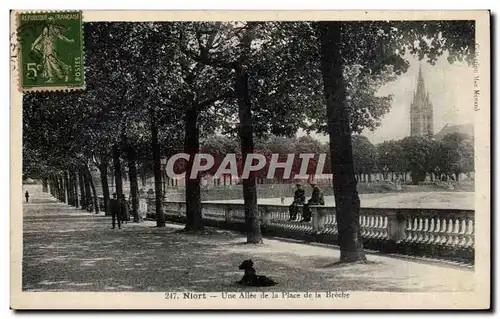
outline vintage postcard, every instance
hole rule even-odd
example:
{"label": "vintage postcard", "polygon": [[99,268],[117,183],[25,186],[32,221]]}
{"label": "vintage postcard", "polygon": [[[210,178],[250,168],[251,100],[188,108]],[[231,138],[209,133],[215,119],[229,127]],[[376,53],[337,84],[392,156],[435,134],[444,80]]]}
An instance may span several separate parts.
{"label": "vintage postcard", "polygon": [[11,308],[20,309],[487,309],[491,308],[490,237],[490,14],[486,11],[25,11],[11,11],[11,254]]}

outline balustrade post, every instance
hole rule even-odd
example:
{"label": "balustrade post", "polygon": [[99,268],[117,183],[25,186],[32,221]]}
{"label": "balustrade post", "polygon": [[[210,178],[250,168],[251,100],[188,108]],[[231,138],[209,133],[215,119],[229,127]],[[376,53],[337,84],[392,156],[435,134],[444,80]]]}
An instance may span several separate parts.
{"label": "balustrade post", "polygon": [[259,208],[261,224],[265,226],[270,225],[271,217],[271,213],[266,206],[260,206]]}
{"label": "balustrade post", "polygon": [[146,200],[146,207],[147,215],[150,215],[152,212],[152,203],[151,199],[147,199],[149,200]]}
{"label": "balustrade post", "polygon": [[145,216],[147,209],[148,205],[147,204],[147,200],[143,198],[139,198],[138,213],[139,217],[142,219],[143,219],[147,216]]}
{"label": "balustrade post", "polygon": [[321,232],[325,229],[325,227],[327,216],[330,212],[326,209],[325,209],[323,205],[323,208],[317,207],[318,215],[318,231]]}
{"label": "balustrade post", "polygon": [[387,214],[388,240],[397,243],[405,239],[406,235],[405,231],[406,225],[406,219],[404,215],[397,211],[388,211]]}
{"label": "balustrade post", "polygon": [[226,224],[230,224],[232,220],[231,215],[231,209],[230,207],[226,207],[225,210],[225,220]]}
{"label": "balustrade post", "polygon": [[326,217],[327,211],[322,209],[319,208],[321,207],[315,206],[311,206],[308,208],[310,208],[312,216],[312,228],[314,233],[318,233],[322,231],[325,227]]}
{"label": "balustrade post", "polygon": [[311,222],[313,233],[315,233],[319,232],[319,227],[318,212],[317,208],[314,206],[309,206],[309,211],[310,209],[312,219]]}

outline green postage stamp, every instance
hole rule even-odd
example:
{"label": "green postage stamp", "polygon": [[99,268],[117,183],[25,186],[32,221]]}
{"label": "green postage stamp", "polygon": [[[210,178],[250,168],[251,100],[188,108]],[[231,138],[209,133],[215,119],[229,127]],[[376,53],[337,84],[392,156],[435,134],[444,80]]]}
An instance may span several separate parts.
{"label": "green postage stamp", "polygon": [[22,91],[43,90],[83,89],[85,84],[83,63],[84,55],[83,44],[82,11],[55,11],[53,12],[17,12],[17,39],[19,48],[18,55],[18,66],[19,86]]}

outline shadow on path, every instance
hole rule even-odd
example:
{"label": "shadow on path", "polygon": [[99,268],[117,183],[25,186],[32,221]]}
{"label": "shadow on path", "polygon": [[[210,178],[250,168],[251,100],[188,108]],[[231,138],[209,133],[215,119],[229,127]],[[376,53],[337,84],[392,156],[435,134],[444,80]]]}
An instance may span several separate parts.
{"label": "shadow on path", "polygon": [[[244,244],[244,237],[233,232],[211,229],[207,233],[198,235],[178,232],[183,226],[169,224],[164,228],[153,227],[153,222],[124,224],[121,230],[112,230],[110,217],[79,210],[57,202],[44,193],[34,193],[33,198],[39,201],[24,205],[22,280],[23,290],[34,291],[237,291],[245,290],[306,291],[360,290],[369,291],[462,291],[472,289],[473,271],[459,269],[447,269],[372,255],[368,258],[374,263],[347,265],[338,268],[328,266],[338,260],[339,252],[331,247],[320,247],[270,239],[259,245]],[[237,268],[241,260],[253,258],[258,273],[274,278],[280,285],[264,288],[245,288],[234,284],[243,274]]]}

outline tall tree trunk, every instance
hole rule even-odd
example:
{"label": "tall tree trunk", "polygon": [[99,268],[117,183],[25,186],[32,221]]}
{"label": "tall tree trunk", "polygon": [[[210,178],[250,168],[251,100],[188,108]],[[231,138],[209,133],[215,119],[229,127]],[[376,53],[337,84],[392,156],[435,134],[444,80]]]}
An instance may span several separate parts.
{"label": "tall tree trunk", "polygon": [[130,192],[131,200],[132,202],[131,213],[133,217],[133,222],[137,223],[139,222],[138,207],[138,186],[137,171],[136,162],[137,154],[135,148],[129,144],[127,149],[128,163],[129,170]]}
{"label": "tall tree trunk", "polygon": [[49,178],[50,195],[54,196],[54,181],[52,177],[52,174]]}
{"label": "tall tree trunk", "polygon": [[194,231],[203,230],[204,228],[202,217],[201,197],[200,180],[199,173],[195,179],[191,179],[191,172],[193,167],[195,154],[199,153],[200,146],[199,137],[199,128],[197,125],[198,115],[197,111],[193,106],[185,112],[185,129],[184,152],[190,155],[185,176],[185,182],[186,188],[185,192],[186,206],[186,224],[185,229]]}
{"label": "tall tree trunk", "polygon": [[45,176],[42,180],[42,184],[43,184],[42,188],[43,192],[48,192],[48,180]]}
{"label": "tall tree trunk", "polygon": [[143,188],[146,187],[146,178],[147,180],[146,171],[146,161],[144,161],[141,166],[139,172],[141,181],[141,185]]}
{"label": "tall tree trunk", "polygon": [[55,174],[53,178],[54,190],[54,197],[57,198],[60,202],[59,189],[58,180],[56,175]]}
{"label": "tall tree trunk", "polygon": [[115,186],[115,191],[117,195],[118,200],[121,200],[123,194],[122,175],[122,171],[120,157],[120,151],[119,146],[115,144],[112,149],[113,163],[114,168]]}
{"label": "tall tree trunk", "polygon": [[56,180],[56,178],[54,175],[52,178],[53,192],[53,196],[58,200],[59,200],[58,191]]}
{"label": "tall tree trunk", "polygon": [[73,205],[73,200],[72,187],[71,180],[67,171],[64,172],[64,176],[66,187],[66,194],[68,205],[74,206]]}
{"label": "tall tree trunk", "polygon": [[55,192],[54,196],[59,202],[60,200],[59,187],[58,183],[58,179],[56,175],[55,174],[53,178],[54,190],[54,194]]}
{"label": "tall tree trunk", "polygon": [[162,168],[161,172],[162,176],[162,200],[164,200],[166,199],[167,183],[166,185],[167,179],[167,175],[165,171],[165,168]]}
{"label": "tall tree trunk", "polygon": [[73,201],[71,191],[71,187],[69,179],[68,172],[66,171],[64,171],[64,179],[66,195],[68,205],[73,205]]}
{"label": "tall tree trunk", "polygon": [[107,171],[108,173],[108,164],[107,160],[102,160],[98,168],[100,172],[101,183],[103,192],[104,207],[105,215],[110,217],[111,213],[109,207],[110,196],[109,189]]}
{"label": "tall tree trunk", "polygon": [[[239,118],[240,125],[239,130],[243,163],[245,163],[248,154],[252,154],[254,152],[253,129],[253,125],[251,107],[251,103],[248,90],[248,75],[244,67],[238,65],[235,69],[235,92],[237,97]],[[246,229],[247,237],[247,243],[262,243],[262,238],[257,203],[256,181],[254,172],[250,172],[248,178],[243,179],[243,191]],[[242,40],[244,46],[249,46],[249,39]]]}
{"label": "tall tree trunk", "polygon": [[70,205],[73,206],[74,206],[74,195],[73,188],[74,190],[73,182],[71,174],[71,171],[67,171],[66,173],[65,171],[65,177],[67,181],[68,189],[67,188],[68,196],[69,200],[68,200]]}
{"label": "tall tree trunk", "polygon": [[72,181],[70,177],[70,175],[68,171],[65,171],[64,174],[65,182],[67,186],[66,190],[67,194],[68,202],[69,205],[74,206],[74,201],[72,189]]}
{"label": "tall tree trunk", "polygon": [[345,262],[365,261],[366,259],[363,248],[359,218],[360,201],[357,191],[353,163],[351,136],[349,117],[346,101],[346,89],[343,77],[343,61],[339,46],[343,43],[342,34],[342,22],[318,22],[320,43],[321,65],[327,109],[328,128],[330,143],[330,157],[333,176],[333,184],[336,206],[336,216],[338,227],[338,239],[341,252],[340,261]]}
{"label": "tall tree trunk", "polygon": [[88,171],[87,167],[84,167],[82,171],[82,174],[84,183],[86,198],[86,207],[89,212],[90,210],[90,205],[92,202],[92,196],[93,198],[91,191],[90,179],[91,179],[88,173]]}
{"label": "tall tree trunk", "polygon": [[78,177],[76,172],[70,172],[71,177],[73,181],[73,187],[72,192],[73,190],[74,201],[75,207],[79,207],[78,192]]}
{"label": "tall tree trunk", "polygon": [[86,210],[88,206],[87,205],[87,197],[86,190],[84,185],[85,185],[83,174],[81,169],[79,169],[78,172],[79,185],[81,197],[80,204],[81,202],[81,209]]}
{"label": "tall tree trunk", "polygon": [[50,179],[51,181],[51,194],[54,198],[58,199],[56,185],[55,181],[55,177],[53,174]]}
{"label": "tall tree trunk", "polygon": [[95,213],[98,214],[100,210],[99,207],[99,203],[95,186],[92,175],[88,166],[87,166],[85,172],[86,170],[86,175],[90,185],[90,187],[92,191],[93,204]]}
{"label": "tall tree trunk", "polygon": [[66,203],[66,190],[65,192],[66,186],[64,182],[64,177],[62,176],[59,177],[60,189],[60,198],[62,202]]}
{"label": "tall tree trunk", "polygon": [[51,175],[49,180],[50,182],[50,192],[53,197],[57,198],[56,194],[55,183],[54,177],[55,176]]}
{"label": "tall tree trunk", "polygon": [[157,227],[165,227],[165,217],[163,213],[162,206],[162,180],[161,182],[162,175],[161,168],[160,151],[160,147],[158,141],[158,129],[155,122],[155,118],[156,117],[152,116],[151,121],[152,145],[154,170],[155,190],[155,197],[156,211],[157,219],[156,217]]}

